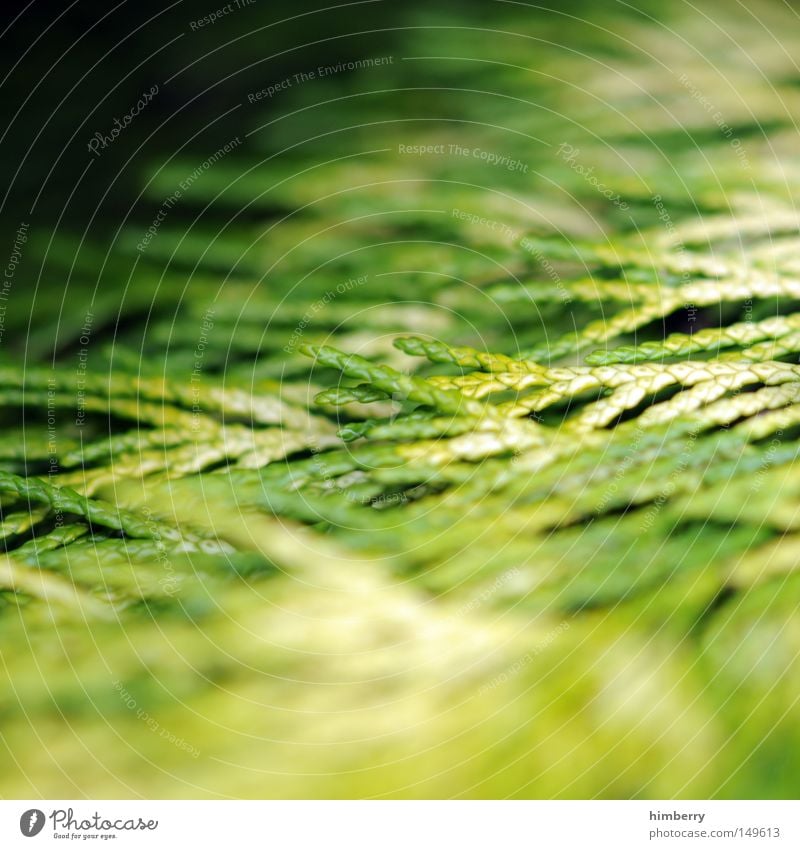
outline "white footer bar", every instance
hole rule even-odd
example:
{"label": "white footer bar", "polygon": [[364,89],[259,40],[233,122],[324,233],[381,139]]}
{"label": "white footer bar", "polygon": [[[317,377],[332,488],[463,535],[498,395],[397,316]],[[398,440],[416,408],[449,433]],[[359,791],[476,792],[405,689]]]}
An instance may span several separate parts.
{"label": "white footer bar", "polygon": [[324,847],[328,849],[446,849],[487,849],[527,849],[561,847],[631,849],[646,847],[739,847],[774,847],[778,849],[800,848],[800,803],[783,801],[700,801],[694,802],[604,801],[150,801],[0,801],[0,847],[77,844],[155,847],[212,846],[233,847]]}

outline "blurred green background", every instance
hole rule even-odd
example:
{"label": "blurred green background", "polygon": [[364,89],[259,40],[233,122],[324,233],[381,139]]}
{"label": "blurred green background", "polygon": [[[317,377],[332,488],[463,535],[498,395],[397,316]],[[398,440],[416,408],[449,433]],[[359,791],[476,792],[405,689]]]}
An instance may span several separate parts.
{"label": "blurred green background", "polygon": [[[642,411],[634,404],[585,444],[560,428],[574,410],[611,392],[535,407],[509,441],[470,432],[473,422],[431,392],[459,372],[455,345],[566,368],[586,363],[572,335],[588,325],[599,348],[796,314],[798,142],[800,28],[795,8],[782,3],[462,3],[253,3],[39,4],[6,14],[2,214],[7,286],[2,287],[0,501],[6,558],[0,564],[0,794],[10,798],[249,797],[791,798],[799,787],[796,421],[743,438],[738,412],[707,419],[700,437],[656,427],[643,437],[623,425]],[[394,343],[411,332],[443,346],[430,361],[411,360]],[[334,345],[368,363],[307,357],[303,344]],[[513,382],[491,396],[496,405],[526,397]],[[674,293],[690,283],[706,298],[687,303]],[[797,364],[792,345],[775,360]]]}

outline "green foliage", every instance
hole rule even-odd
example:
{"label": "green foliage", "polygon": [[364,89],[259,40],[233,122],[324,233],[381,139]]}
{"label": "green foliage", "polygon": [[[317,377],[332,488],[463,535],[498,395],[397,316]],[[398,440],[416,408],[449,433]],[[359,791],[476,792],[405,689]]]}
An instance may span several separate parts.
{"label": "green foliage", "polygon": [[[298,87],[286,115],[250,114],[252,140],[205,170],[164,223],[141,250],[146,216],[130,227],[100,265],[90,244],[54,241],[46,260],[56,272],[74,268],[70,323],[31,303],[29,334],[15,337],[31,362],[5,361],[0,371],[8,437],[0,454],[0,532],[7,546],[0,568],[1,717],[0,792],[6,796],[174,796],[793,797],[797,790],[800,512],[800,359],[796,130],[798,22],[784,4],[763,2],[754,6],[766,29],[724,4],[708,12],[732,40],[708,43],[702,14],[658,7],[663,23],[637,12],[593,10],[603,22],[570,20],[570,50],[562,48],[564,15],[503,7],[493,25],[415,28],[403,35],[406,61]],[[145,194],[156,208],[198,164],[186,155],[141,176]],[[398,145],[444,145],[445,154],[404,154]],[[506,166],[450,150],[450,145],[505,157]],[[132,277],[130,297],[108,283]],[[746,71],[743,55],[764,67],[764,75]]]}

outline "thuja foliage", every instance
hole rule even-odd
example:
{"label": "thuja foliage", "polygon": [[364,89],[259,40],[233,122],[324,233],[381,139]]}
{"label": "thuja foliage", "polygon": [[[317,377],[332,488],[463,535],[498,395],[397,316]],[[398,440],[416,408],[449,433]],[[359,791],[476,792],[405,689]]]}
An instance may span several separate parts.
{"label": "thuja foliage", "polygon": [[47,242],[47,262],[69,281],[69,302],[60,315],[33,297],[17,331],[26,366],[9,356],[0,370],[0,396],[9,412],[0,456],[2,713],[0,793],[21,796],[423,796],[616,797],[795,796],[797,791],[800,513],[800,343],[796,131],[800,24],[782,3],[707,8],[724,37],[708,39],[708,19],[698,12],[595,9],[589,21],[505,6],[491,22],[424,15],[402,37],[403,58],[293,87],[284,112],[248,112],[248,143],[216,159],[162,215],[165,201],[205,157],[177,156],[141,176],[151,206],[110,250],[62,237]]}

